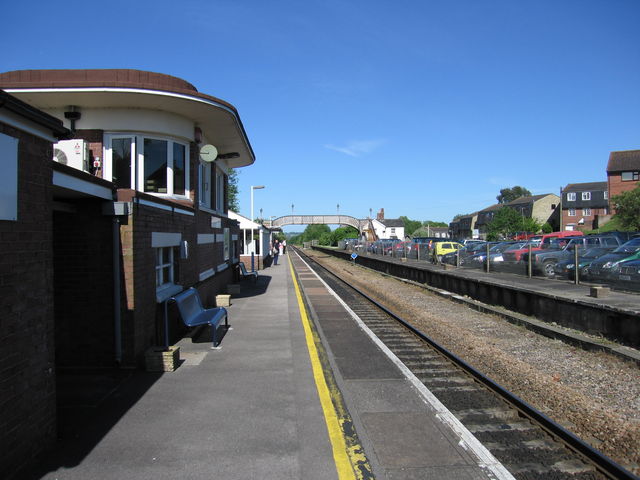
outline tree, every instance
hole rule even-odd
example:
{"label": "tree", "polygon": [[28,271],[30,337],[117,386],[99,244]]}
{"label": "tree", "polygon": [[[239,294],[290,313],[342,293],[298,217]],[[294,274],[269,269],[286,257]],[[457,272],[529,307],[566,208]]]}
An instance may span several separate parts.
{"label": "tree", "polygon": [[536,232],[540,230],[541,226],[536,220],[529,217],[524,217],[515,209],[508,207],[503,207],[496,212],[493,219],[487,226],[487,238],[490,240],[496,240],[500,238],[506,238],[517,232]]}
{"label": "tree", "polygon": [[229,169],[228,178],[228,187],[227,191],[228,201],[228,208],[234,212],[239,213],[239,198],[238,177],[239,173],[233,169]]}
{"label": "tree", "polygon": [[531,196],[532,194],[529,190],[523,187],[519,186],[515,186],[511,188],[505,188],[500,190],[500,194],[496,198],[499,204],[505,204],[510,202],[518,198],[526,196]]}
{"label": "tree", "polygon": [[412,220],[405,216],[400,216],[399,218],[403,221],[404,227],[405,236],[409,236],[416,230],[422,226],[422,222],[418,221]]}
{"label": "tree", "polygon": [[615,211],[614,218],[618,220],[622,228],[633,231],[640,230],[640,182],[635,189],[616,195],[611,198],[611,203],[614,207]]}

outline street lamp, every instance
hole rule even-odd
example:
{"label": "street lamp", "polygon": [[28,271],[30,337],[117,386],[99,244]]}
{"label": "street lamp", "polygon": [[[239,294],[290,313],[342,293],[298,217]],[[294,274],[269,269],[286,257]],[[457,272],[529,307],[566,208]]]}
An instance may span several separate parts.
{"label": "street lamp", "polygon": [[[265,187],[263,184],[258,186],[251,186],[251,220],[252,224],[251,235],[251,247],[252,263],[253,261],[253,257],[255,253],[255,242],[254,235],[253,222],[255,221],[254,216],[254,190],[259,189],[264,189]],[[253,264],[252,269],[253,271]]]}

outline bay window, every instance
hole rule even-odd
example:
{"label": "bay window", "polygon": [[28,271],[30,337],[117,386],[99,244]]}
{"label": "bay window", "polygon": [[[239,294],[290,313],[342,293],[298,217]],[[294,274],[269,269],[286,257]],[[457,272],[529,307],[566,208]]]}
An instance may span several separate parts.
{"label": "bay window", "polygon": [[105,173],[104,178],[113,182],[117,188],[130,188],[157,195],[176,196],[183,197],[188,195],[189,185],[188,181],[189,157],[189,145],[173,139],[131,134],[106,134],[105,139]]}

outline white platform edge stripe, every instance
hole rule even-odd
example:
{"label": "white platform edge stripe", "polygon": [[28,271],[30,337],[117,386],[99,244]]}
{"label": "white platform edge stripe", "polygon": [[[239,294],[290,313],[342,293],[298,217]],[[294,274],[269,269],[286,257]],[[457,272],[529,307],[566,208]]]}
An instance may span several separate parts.
{"label": "white platform edge stripe", "polygon": [[479,467],[488,470],[495,475],[495,479],[506,480],[516,480],[511,474],[469,430],[455,417],[401,361],[366,325],[326,283],[300,256],[300,259],[355,320],[360,327],[400,370],[422,396],[424,401],[436,411],[436,417],[457,434],[460,439],[459,445],[477,458]]}

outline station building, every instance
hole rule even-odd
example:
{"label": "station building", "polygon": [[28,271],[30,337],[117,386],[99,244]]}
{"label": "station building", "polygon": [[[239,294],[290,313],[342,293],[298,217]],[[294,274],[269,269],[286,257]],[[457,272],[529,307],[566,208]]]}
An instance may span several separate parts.
{"label": "station building", "polygon": [[[19,470],[21,463],[35,457],[55,439],[55,374],[62,369],[141,366],[146,349],[163,343],[163,302],[185,288],[196,286],[205,304],[214,305],[215,296],[236,280],[241,238],[239,223],[228,214],[228,169],[250,166],[256,159],[236,108],[227,102],[202,93],[186,81],[163,74],[133,70],[115,69],[111,70],[29,70],[0,73],[0,89],[4,90],[0,119],[1,147],[9,150],[17,179],[8,196],[12,207],[0,217],[3,252],[2,285],[9,295],[2,295],[2,317],[3,368],[0,381],[9,395],[3,397],[2,430],[3,472]],[[174,312],[170,310],[169,335],[173,341],[185,331]],[[49,397],[30,413],[12,410],[14,405],[27,405],[45,395]]]}

